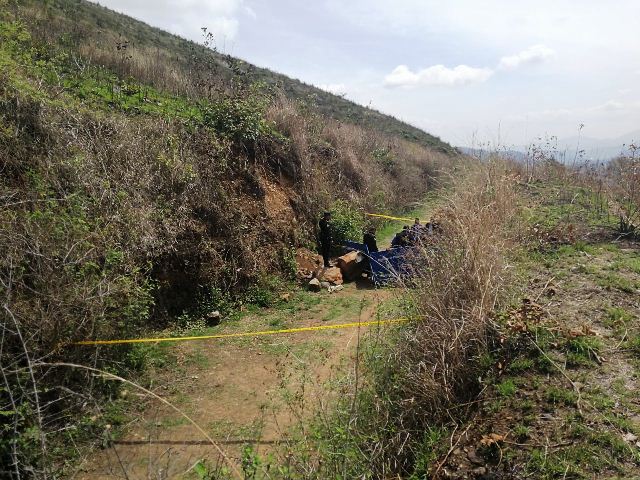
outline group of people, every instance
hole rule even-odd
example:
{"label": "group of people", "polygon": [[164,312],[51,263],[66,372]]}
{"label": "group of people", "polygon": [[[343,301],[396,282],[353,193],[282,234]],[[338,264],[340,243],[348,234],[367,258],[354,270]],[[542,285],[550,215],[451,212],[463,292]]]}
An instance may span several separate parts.
{"label": "group of people", "polygon": [[419,218],[415,218],[414,224],[410,227],[407,225],[404,226],[402,231],[397,233],[394,237],[391,244],[391,248],[414,246],[418,244],[424,235],[431,235],[433,232],[433,224],[430,222],[425,225],[422,225]]}
{"label": "group of people", "polygon": [[[397,233],[394,237],[391,244],[391,248],[405,247],[417,245],[424,235],[431,235],[433,232],[433,224],[430,222],[425,225],[422,225],[419,218],[415,218],[414,224],[410,227],[405,225],[402,231]],[[331,225],[331,213],[326,211],[319,223],[319,231],[320,249],[323,259],[324,267],[330,267],[330,259],[333,241]],[[374,227],[370,227],[364,234],[363,238],[363,242],[367,247],[370,252],[378,252],[377,240],[375,235],[376,231]]]}

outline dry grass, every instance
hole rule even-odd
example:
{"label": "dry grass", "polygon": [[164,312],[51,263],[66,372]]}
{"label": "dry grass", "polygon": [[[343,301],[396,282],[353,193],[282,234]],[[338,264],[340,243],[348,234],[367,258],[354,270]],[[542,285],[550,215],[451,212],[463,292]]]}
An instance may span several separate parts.
{"label": "dry grass", "polygon": [[417,287],[408,293],[415,303],[420,321],[409,331],[402,348],[398,353],[398,362],[407,380],[408,396],[416,398],[415,407],[408,408],[407,417],[427,418],[431,415],[440,416],[447,405],[473,393],[475,381],[473,360],[486,350],[488,318],[494,310],[507,282],[503,255],[509,246],[510,238],[507,228],[514,214],[515,204],[514,190],[515,178],[495,165],[474,173],[460,186],[447,207],[440,211],[437,218],[442,231],[435,245],[428,245],[422,252],[424,263],[417,272]]}
{"label": "dry grass", "polygon": [[423,433],[431,427],[458,422],[449,409],[471,400],[478,391],[479,358],[486,353],[491,334],[490,318],[507,285],[504,255],[509,246],[509,224],[515,209],[513,188],[516,180],[503,166],[494,164],[471,173],[458,186],[449,204],[436,215],[442,231],[434,243],[424,246],[419,261],[423,263],[416,270],[415,286],[408,292],[418,322],[403,332],[391,362],[395,371],[397,396],[392,405],[396,432],[386,445],[380,445],[384,450],[383,470],[402,471],[409,467],[422,440]]}
{"label": "dry grass", "polygon": [[612,200],[617,207],[617,211],[619,218],[619,226],[620,232],[624,235],[637,235],[640,228],[640,148],[635,145],[631,145],[628,150],[628,154],[616,159],[609,164],[606,170],[605,177],[605,181]]}
{"label": "dry grass", "polygon": [[[322,117],[306,115],[290,100],[279,94],[274,100],[267,113],[267,118],[289,138],[288,150],[282,161],[287,164],[286,170],[293,172],[295,181],[303,186],[308,194],[327,202],[342,198],[371,211],[377,210],[394,211],[422,198],[426,192],[442,183],[442,171],[449,171],[459,160],[409,142],[356,126],[342,123]],[[399,185],[403,194],[397,195]]]}
{"label": "dry grass", "polygon": [[402,477],[421,478],[428,473],[415,464],[417,458],[426,458],[430,452],[437,452],[448,439],[441,436],[449,428],[455,428],[463,420],[464,410],[459,408],[478,394],[479,388],[478,376],[482,369],[480,358],[488,352],[488,345],[493,339],[491,317],[506,287],[508,274],[504,259],[505,252],[510,248],[511,220],[515,212],[514,189],[517,179],[506,166],[492,163],[464,173],[445,207],[437,215],[441,231],[424,244],[414,261],[416,265],[415,274],[403,294],[404,313],[415,320],[390,339],[374,339],[375,344],[363,346],[356,373],[343,388],[344,401],[338,403],[338,415],[319,419],[322,426],[319,443],[312,446],[321,452],[320,459],[314,457],[300,467],[308,478],[391,478]]}

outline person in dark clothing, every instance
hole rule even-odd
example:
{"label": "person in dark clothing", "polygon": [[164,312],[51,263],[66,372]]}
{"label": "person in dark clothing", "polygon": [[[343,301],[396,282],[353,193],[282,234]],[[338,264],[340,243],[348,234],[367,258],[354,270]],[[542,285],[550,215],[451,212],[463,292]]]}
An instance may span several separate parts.
{"label": "person in dark clothing", "polygon": [[420,219],[416,217],[414,223],[410,230],[409,239],[409,243],[416,245],[420,242],[421,237],[424,231],[423,227],[420,223]]}
{"label": "person in dark clothing", "polygon": [[375,228],[371,227],[364,235],[363,239],[363,243],[368,247],[369,252],[378,252],[377,241],[375,235]]}
{"label": "person in dark clothing", "polygon": [[330,267],[330,258],[332,246],[332,236],[330,220],[331,220],[331,212],[324,212],[323,218],[319,221],[320,237],[320,248],[324,263],[324,267]]}
{"label": "person in dark clothing", "polygon": [[404,226],[402,231],[396,234],[393,239],[391,245],[392,248],[401,247],[405,247],[410,245],[410,237],[409,239],[410,231],[409,226]]}

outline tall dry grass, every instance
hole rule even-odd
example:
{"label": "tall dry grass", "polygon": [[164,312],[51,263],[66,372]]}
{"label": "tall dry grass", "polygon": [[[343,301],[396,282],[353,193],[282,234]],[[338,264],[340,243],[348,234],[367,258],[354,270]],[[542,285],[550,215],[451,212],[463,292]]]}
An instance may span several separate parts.
{"label": "tall dry grass", "polygon": [[640,232],[640,147],[630,144],[627,154],[616,159],[609,163],[604,174],[606,187],[619,219],[619,232],[625,236],[637,236]]}
{"label": "tall dry grass", "polygon": [[293,177],[298,184],[304,186],[306,192],[326,204],[337,198],[347,200],[360,207],[372,211],[396,211],[423,198],[427,192],[440,186],[446,179],[442,173],[450,171],[462,160],[413,143],[372,130],[303,112],[297,104],[282,95],[277,95],[267,112],[267,117],[289,140],[287,153],[282,161],[288,161],[292,166],[290,170],[298,173]]}
{"label": "tall dry grass", "polygon": [[307,447],[316,449],[321,453],[299,463],[307,478],[423,478],[427,473],[416,466],[416,460],[438,452],[441,445],[428,442],[447,442],[448,438],[430,437],[462,423],[468,403],[480,392],[479,374],[483,373],[481,362],[495,336],[491,319],[507,288],[509,275],[505,257],[510,247],[513,230],[512,220],[516,212],[515,189],[518,178],[507,164],[491,163],[461,172],[454,190],[436,216],[440,227],[437,234],[425,241],[413,261],[415,269],[401,296],[403,313],[413,320],[390,337],[376,338],[361,347],[356,373],[341,385],[342,400],[338,401],[337,414],[320,418],[320,433],[315,443]]}
{"label": "tall dry grass", "polygon": [[479,358],[487,352],[491,335],[490,318],[508,284],[505,254],[510,244],[510,224],[515,212],[515,178],[503,165],[491,164],[470,173],[457,187],[449,202],[436,216],[442,230],[435,243],[423,246],[419,266],[416,270],[415,287],[407,291],[415,308],[416,322],[404,331],[391,361],[395,365],[398,397],[394,400],[395,424],[399,427],[381,451],[383,470],[402,467],[417,455],[410,446],[419,445],[424,431],[433,426],[455,422],[459,404],[470,401],[478,391]]}
{"label": "tall dry grass", "polygon": [[397,361],[403,373],[408,396],[417,400],[406,412],[407,418],[438,418],[454,402],[471,394],[476,384],[474,359],[486,351],[488,321],[508,284],[505,257],[511,243],[510,227],[516,208],[514,187],[516,178],[500,165],[490,165],[474,172],[457,187],[447,206],[438,212],[437,218],[441,231],[434,245],[425,245],[421,253],[422,263],[416,271],[416,287],[407,292],[417,307],[416,312],[420,320],[412,328],[407,330],[405,340],[397,353]]}

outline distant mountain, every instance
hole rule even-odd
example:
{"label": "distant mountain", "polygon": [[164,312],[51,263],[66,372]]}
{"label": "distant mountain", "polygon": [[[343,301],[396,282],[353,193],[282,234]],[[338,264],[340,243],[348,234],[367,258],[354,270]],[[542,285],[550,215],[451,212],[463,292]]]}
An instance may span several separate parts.
{"label": "distant mountain", "polygon": [[524,151],[515,149],[501,148],[494,150],[470,147],[455,147],[461,152],[465,154],[481,160],[487,159],[490,156],[496,155],[501,157],[519,161],[524,161],[528,155]]}
{"label": "distant mountain", "polygon": [[576,136],[559,139],[557,143],[559,152],[563,154],[565,161],[570,161],[577,157],[586,160],[596,161],[601,160],[606,161],[626,153],[628,153],[628,146],[633,143],[640,144],[640,130],[636,130],[615,138],[602,139]]}
{"label": "distant mountain", "polygon": [[[564,163],[591,161],[608,161],[621,155],[628,154],[631,143],[640,147],[640,129],[615,138],[603,139],[575,136],[563,138],[541,148],[546,149],[550,155],[554,153],[557,160]],[[497,155],[518,161],[526,160],[531,150],[533,143],[528,146],[516,146],[500,148],[493,150],[475,147],[456,147],[460,152],[484,160],[490,155]]]}

